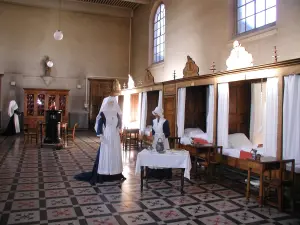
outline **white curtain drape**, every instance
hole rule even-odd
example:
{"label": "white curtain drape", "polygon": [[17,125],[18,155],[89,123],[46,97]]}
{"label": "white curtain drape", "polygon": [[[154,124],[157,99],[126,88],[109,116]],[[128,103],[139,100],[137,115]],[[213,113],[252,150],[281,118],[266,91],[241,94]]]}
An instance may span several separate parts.
{"label": "white curtain drape", "polygon": [[211,143],[213,142],[213,126],[214,120],[213,122],[214,114],[214,85],[209,85],[207,89],[207,118],[206,123],[208,139],[208,142]]}
{"label": "white curtain drape", "polygon": [[251,86],[251,105],[250,126],[250,140],[253,144],[257,145],[259,144],[263,144],[263,138],[265,131],[265,121],[266,99],[266,83],[264,82],[262,83],[252,83]]}
{"label": "white curtain drape", "polygon": [[116,100],[118,104],[119,96],[116,96]]}
{"label": "white curtain drape", "polygon": [[144,131],[146,127],[147,113],[147,92],[143,92],[142,95],[141,112],[140,133],[142,136],[144,133]]}
{"label": "white curtain drape", "polygon": [[124,96],[123,109],[123,113],[122,124],[123,128],[128,126],[130,122],[130,111],[131,107],[130,100],[130,95],[129,93],[125,93]]}
{"label": "white curtain drape", "polygon": [[158,103],[158,107],[162,108],[163,110],[163,95],[162,91],[159,91],[159,96]]}
{"label": "white curtain drape", "polygon": [[178,96],[177,113],[177,133],[178,137],[182,137],[184,133],[184,129],[185,115],[185,110],[186,92],[186,88],[181,88],[179,89],[178,90]]}
{"label": "white curtain drape", "polygon": [[267,79],[266,88],[266,120],[265,124],[264,147],[264,154],[265,156],[269,156],[276,157],[277,149],[277,135],[278,113],[278,78],[269,78]]}
{"label": "white curtain drape", "polygon": [[284,86],[283,109],[283,159],[295,159],[295,164],[300,164],[300,140],[299,136],[300,132],[300,116],[299,118],[300,112],[300,75],[291,75],[284,78]]}
{"label": "white curtain drape", "polygon": [[223,84],[218,84],[218,108],[217,127],[217,143],[219,146],[223,146],[223,148],[228,148],[228,133],[229,129],[228,125],[229,121],[229,87],[228,83],[221,83]]}
{"label": "white curtain drape", "polygon": [[142,103],[142,93],[139,93],[138,100],[138,107],[137,122],[137,128],[140,128],[141,120]]}

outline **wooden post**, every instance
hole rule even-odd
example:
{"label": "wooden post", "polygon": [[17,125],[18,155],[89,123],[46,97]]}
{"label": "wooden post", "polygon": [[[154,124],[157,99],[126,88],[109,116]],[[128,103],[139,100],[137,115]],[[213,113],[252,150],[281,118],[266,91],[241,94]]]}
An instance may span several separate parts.
{"label": "wooden post", "polygon": [[283,98],[284,84],[283,75],[279,75],[278,78],[278,116],[277,135],[277,155],[276,153],[277,159],[281,160],[282,158],[282,147],[283,123]]}

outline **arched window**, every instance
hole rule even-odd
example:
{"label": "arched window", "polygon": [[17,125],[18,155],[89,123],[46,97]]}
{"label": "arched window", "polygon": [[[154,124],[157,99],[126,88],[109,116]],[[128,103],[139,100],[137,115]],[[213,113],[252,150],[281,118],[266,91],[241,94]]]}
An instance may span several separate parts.
{"label": "arched window", "polygon": [[164,4],[160,4],[157,9],[155,15],[154,19],[153,40],[153,62],[156,63],[163,61],[164,61],[165,49],[165,6]]}

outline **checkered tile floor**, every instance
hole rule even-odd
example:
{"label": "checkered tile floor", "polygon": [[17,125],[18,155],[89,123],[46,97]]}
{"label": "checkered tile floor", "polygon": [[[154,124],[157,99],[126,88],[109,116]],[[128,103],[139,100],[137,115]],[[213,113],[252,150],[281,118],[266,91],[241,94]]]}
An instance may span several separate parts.
{"label": "checkered tile floor", "polygon": [[136,151],[123,151],[124,174],[128,179],[122,183],[106,183],[92,187],[89,183],[74,181],[73,176],[83,171],[91,171],[98,147],[97,140],[92,134],[80,132],[75,145],[63,150],[41,149],[31,146],[24,148],[22,137],[0,138],[0,224],[17,224],[30,225],[39,224],[44,225],[48,224],[55,225],[104,225],[166,224],[192,225],[197,224],[215,225],[246,224],[273,224],[300,225],[300,220],[269,207],[259,208],[254,200],[247,202],[242,194],[228,189],[218,184],[209,184],[199,180],[185,182],[186,195],[182,196],[178,190],[180,183],[179,179],[174,178],[170,181],[152,181],[141,195],[139,177],[134,174],[135,169]]}

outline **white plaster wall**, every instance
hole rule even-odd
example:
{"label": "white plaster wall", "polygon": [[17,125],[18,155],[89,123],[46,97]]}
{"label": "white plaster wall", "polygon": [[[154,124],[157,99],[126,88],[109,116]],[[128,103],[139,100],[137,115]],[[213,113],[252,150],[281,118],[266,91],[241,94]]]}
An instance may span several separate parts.
{"label": "white plaster wall", "polygon": [[[232,42],[236,39],[233,35],[234,19],[234,13],[233,0],[163,0],[166,7],[166,52],[164,64],[160,65],[152,66],[148,64],[149,28],[149,20],[152,7],[156,0],[150,5],[140,6],[134,11],[133,30],[132,74],[137,81],[140,76],[144,76],[144,69],[149,66],[156,82],[164,81],[172,79],[173,70],[176,70],[177,78],[182,77],[182,71],[186,62],[186,56],[190,55],[198,65],[200,70],[200,74],[204,74],[211,73],[210,68],[214,60],[217,70],[226,70],[226,60],[229,55],[232,48]],[[273,62],[273,48],[276,44],[280,56],[279,60],[285,60],[300,57],[300,46],[299,42],[300,30],[299,22],[300,20],[300,0],[277,0],[277,22],[274,28],[257,33],[237,38],[245,48],[253,55],[254,61],[254,65],[258,65]]]}
{"label": "white plaster wall", "polygon": [[[61,12],[61,28],[64,33],[64,39],[61,41],[54,41],[53,34],[57,27],[57,20],[58,12],[56,9],[25,6],[4,3],[0,3],[0,30],[2,31],[0,37],[0,74],[4,73],[1,86],[1,104],[0,109],[4,112],[2,116],[2,124],[4,128],[7,123],[6,109],[10,96],[11,90],[14,90],[21,110],[23,110],[23,87],[34,88],[65,89],[70,89],[69,111],[76,113],[86,113],[83,107],[85,98],[85,85],[84,77],[115,78],[127,78],[128,70],[129,18],[67,11]],[[41,61],[47,54],[54,62],[52,73],[54,78],[53,82],[47,87],[44,82],[40,77],[43,73]],[[17,83],[17,87],[12,87],[8,84],[13,80]],[[76,84],[81,83],[83,89],[77,89]]]}

